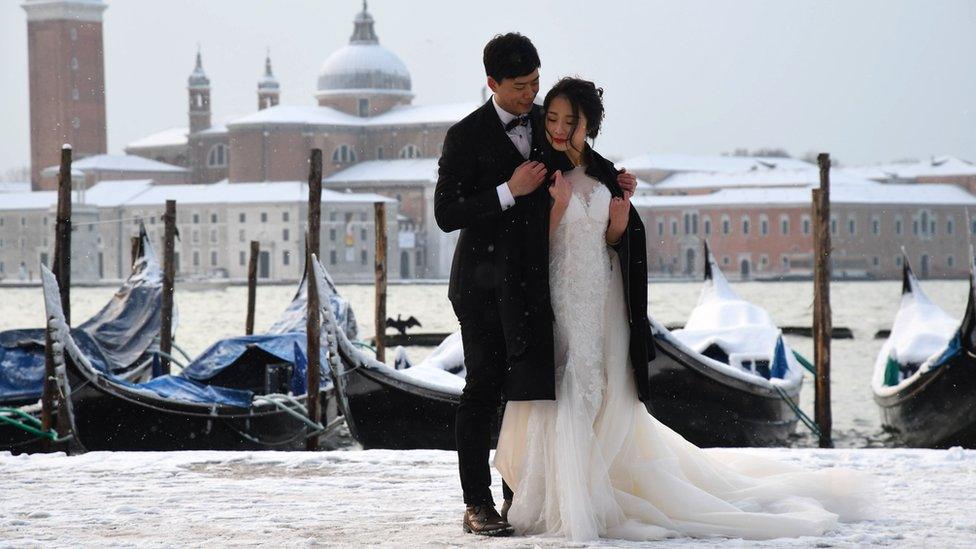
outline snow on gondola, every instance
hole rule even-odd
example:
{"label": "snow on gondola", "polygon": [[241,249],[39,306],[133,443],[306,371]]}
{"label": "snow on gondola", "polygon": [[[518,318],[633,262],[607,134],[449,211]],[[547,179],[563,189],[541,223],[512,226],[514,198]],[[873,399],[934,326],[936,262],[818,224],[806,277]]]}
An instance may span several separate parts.
{"label": "snow on gondola", "polygon": [[889,336],[876,358],[872,380],[874,400],[880,408],[882,425],[893,433],[904,444],[911,447],[946,448],[953,446],[976,447],[976,265],[972,261],[966,310],[961,321],[954,320],[928,298],[913,273],[906,256],[903,260],[903,279],[901,303]]}

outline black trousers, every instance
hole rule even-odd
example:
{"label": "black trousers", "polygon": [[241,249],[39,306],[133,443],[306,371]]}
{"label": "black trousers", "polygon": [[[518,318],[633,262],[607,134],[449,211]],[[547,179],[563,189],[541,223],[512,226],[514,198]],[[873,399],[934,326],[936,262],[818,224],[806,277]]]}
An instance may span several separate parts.
{"label": "black trousers", "polygon": [[[492,445],[491,437],[493,428],[500,420],[499,412],[506,373],[506,358],[505,345],[497,302],[493,294],[476,299],[466,299],[464,304],[452,303],[460,324],[466,371],[466,382],[461,396],[456,418],[456,436],[460,479],[465,505],[495,504],[490,490],[491,480],[489,456]],[[512,499],[512,491],[503,481],[503,496],[507,501]]]}

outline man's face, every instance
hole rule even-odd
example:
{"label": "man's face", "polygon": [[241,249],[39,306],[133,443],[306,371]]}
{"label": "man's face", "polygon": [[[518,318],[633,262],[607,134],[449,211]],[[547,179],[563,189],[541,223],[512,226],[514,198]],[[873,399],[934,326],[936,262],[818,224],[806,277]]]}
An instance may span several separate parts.
{"label": "man's face", "polygon": [[513,78],[505,78],[501,82],[495,81],[492,77],[488,76],[488,85],[494,94],[498,105],[507,112],[516,115],[526,114],[530,112],[535,98],[539,90],[539,70],[535,69],[531,74]]}

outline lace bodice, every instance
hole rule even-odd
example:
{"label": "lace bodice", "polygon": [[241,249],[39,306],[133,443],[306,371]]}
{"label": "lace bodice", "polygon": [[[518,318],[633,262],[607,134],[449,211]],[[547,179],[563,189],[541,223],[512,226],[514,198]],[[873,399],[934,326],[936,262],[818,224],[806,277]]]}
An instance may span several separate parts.
{"label": "lace bodice", "polygon": [[594,413],[599,408],[605,383],[603,369],[600,362],[603,354],[603,336],[596,328],[604,324],[605,305],[611,268],[609,250],[605,243],[605,233],[609,217],[610,192],[602,183],[586,175],[583,168],[577,168],[565,174],[572,187],[572,196],[565,212],[550,241],[550,287],[555,320],[556,388],[558,400],[564,375],[572,375],[575,386],[582,390],[586,401]]}

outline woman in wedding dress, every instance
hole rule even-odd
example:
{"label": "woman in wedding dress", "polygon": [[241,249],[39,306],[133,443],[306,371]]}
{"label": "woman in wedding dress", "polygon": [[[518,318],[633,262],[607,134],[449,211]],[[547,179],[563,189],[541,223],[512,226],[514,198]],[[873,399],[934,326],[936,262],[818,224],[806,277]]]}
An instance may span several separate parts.
{"label": "woman in wedding dress", "polygon": [[[550,156],[571,162],[572,170],[555,171],[550,191],[553,201],[550,217],[550,291],[555,321],[556,401],[510,401],[506,406],[494,464],[515,493],[506,517],[518,533],[554,535],[577,541],[605,538],[648,540],[677,536],[719,536],[753,539],[821,535],[841,521],[864,518],[869,508],[868,479],[852,471],[833,469],[812,471],[742,453],[696,447],[650,415],[638,398],[629,354],[630,326],[619,260],[612,247],[637,217],[630,217],[630,196],[612,196],[613,178],[596,179],[589,174],[617,174],[612,165],[587,146],[586,137],[595,138],[603,118],[602,91],[587,81],[565,77],[547,94],[543,107]],[[644,314],[646,306],[630,304],[633,314]],[[646,269],[629,275],[646,279]]]}

